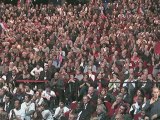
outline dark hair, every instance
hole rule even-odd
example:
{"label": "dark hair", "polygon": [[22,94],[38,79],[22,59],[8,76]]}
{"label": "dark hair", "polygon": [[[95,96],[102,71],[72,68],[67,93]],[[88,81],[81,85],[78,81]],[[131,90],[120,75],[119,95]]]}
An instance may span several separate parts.
{"label": "dark hair", "polygon": [[37,110],[33,113],[38,115],[35,117],[33,114],[33,120],[39,120],[43,119],[42,115],[40,111]]}
{"label": "dark hair", "polygon": [[14,101],[15,103],[15,101],[19,101],[19,104],[21,104],[21,100],[20,100],[16,98]]}
{"label": "dark hair", "polygon": [[45,102],[43,102],[41,106],[43,106],[46,110],[48,108],[48,104]]}
{"label": "dark hair", "polygon": [[25,94],[25,96],[27,96],[30,101],[32,98],[32,96],[28,94]]}
{"label": "dark hair", "polygon": [[143,96],[146,96],[144,94],[144,90],[143,89],[139,89],[136,91],[136,95],[138,90],[141,92],[141,96],[145,97]]}
{"label": "dark hair", "polygon": [[129,93],[128,92],[128,88],[127,87],[123,87],[125,92]]}
{"label": "dark hair", "polygon": [[125,112],[126,114],[128,107],[125,103],[120,106],[123,106],[125,108],[124,110],[124,114]]}

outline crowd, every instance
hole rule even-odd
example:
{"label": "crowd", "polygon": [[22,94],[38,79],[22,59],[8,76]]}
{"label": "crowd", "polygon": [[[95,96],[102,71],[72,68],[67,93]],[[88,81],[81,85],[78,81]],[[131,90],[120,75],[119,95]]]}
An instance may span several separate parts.
{"label": "crowd", "polygon": [[65,3],[61,5],[45,4],[38,5],[24,4],[17,6],[9,4],[0,3],[0,119],[8,120],[133,120],[160,120],[160,93],[159,89],[160,85],[160,54],[155,52],[155,45],[160,41],[160,1],[156,0],[90,0],[90,2],[84,5],[80,4],[75,6]]}

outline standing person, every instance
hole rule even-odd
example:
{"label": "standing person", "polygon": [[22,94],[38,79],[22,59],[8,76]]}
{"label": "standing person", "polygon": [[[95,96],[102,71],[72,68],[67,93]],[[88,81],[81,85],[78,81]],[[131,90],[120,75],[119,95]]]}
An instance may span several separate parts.
{"label": "standing person", "polygon": [[66,84],[66,89],[67,97],[69,101],[67,102],[72,103],[70,102],[75,101],[78,93],[78,87],[77,80],[76,82],[73,75],[70,75],[70,78],[67,85]]}
{"label": "standing person", "polygon": [[145,111],[146,115],[150,117],[151,120],[160,120],[160,104],[159,93],[159,89],[156,87],[152,89],[152,97],[150,101],[149,99],[146,103],[145,107],[143,108]]}
{"label": "standing person", "polygon": [[20,100],[16,99],[18,100],[15,100],[14,105],[15,108],[10,111],[9,116],[9,120],[25,120],[25,111],[22,107],[21,109],[21,105]]}
{"label": "standing person", "polygon": [[34,104],[31,100],[31,96],[29,95],[25,95],[25,103],[24,101],[21,105],[21,109],[25,110],[25,120],[31,120],[31,118],[33,114],[35,111],[35,102]]}

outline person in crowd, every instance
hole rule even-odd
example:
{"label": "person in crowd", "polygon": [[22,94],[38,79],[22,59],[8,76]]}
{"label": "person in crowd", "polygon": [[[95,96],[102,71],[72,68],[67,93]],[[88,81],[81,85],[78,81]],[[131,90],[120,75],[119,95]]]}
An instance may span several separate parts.
{"label": "person in crowd", "polygon": [[132,102],[133,95],[132,97],[128,92],[128,88],[127,87],[123,87],[121,90],[121,92],[123,96],[123,101],[126,103],[131,104]]}
{"label": "person in crowd", "polygon": [[44,64],[44,70],[40,72],[40,79],[42,80],[46,80],[50,81],[51,79],[51,73],[48,68],[48,64]]}
{"label": "person in crowd", "polygon": [[4,109],[9,115],[10,110],[13,109],[12,96],[11,94],[7,94],[5,97],[5,103],[4,101],[5,106],[4,104]]}
{"label": "person in crowd", "polygon": [[128,79],[124,81],[123,87],[127,87],[129,91],[127,92],[131,95],[135,93],[136,85],[136,80],[134,79],[134,75],[130,74],[130,75]]}
{"label": "person in crowd", "polygon": [[96,109],[97,115],[98,120],[107,120],[106,112],[104,110],[102,106],[97,106],[97,111]]}
{"label": "person in crowd", "polygon": [[50,86],[47,85],[45,89],[42,93],[41,96],[44,100],[45,101],[47,102],[49,107],[51,108],[49,109],[53,109],[54,103],[55,105],[55,100],[56,96],[55,92],[51,90]]}
{"label": "person in crowd", "polygon": [[139,113],[142,112],[143,109],[141,108],[143,108],[145,104],[144,103],[144,97],[142,96],[138,96],[137,101],[131,105],[130,111],[129,111],[131,115],[134,115]]}
{"label": "person in crowd", "polygon": [[35,73],[40,74],[43,70],[42,66],[41,68],[39,64],[37,64],[35,68],[33,68],[32,72],[31,70],[31,75],[34,76],[35,76]]}
{"label": "person in crowd", "polygon": [[27,120],[31,120],[31,118],[32,116],[35,111],[35,106],[36,108],[35,103],[34,104],[31,100],[31,95],[26,94],[25,96],[25,100],[24,101],[21,105],[21,110],[22,108],[25,112],[25,118],[23,119]]}
{"label": "person in crowd", "polygon": [[4,109],[4,105],[2,104],[0,104],[0,118],[4,120],[9,120],[8,116],[9,112],[8,114]]}
{"label": "person in crowd", "polygon": [[49,111],[47,103],[42,103],[41,107],[42,113],[41,112],[43,119],[48,120],[53,120],[53,117],[51,112]]}
{"label": "person in crowd", "polygon": [[11,110],[9,114],[9,120],[19,119],[24,120],[25,120],[25,111],[22,107],[21,109],[21,104],[19,100],[15,100],[14,105],[14,109]]}
{"label": "person in crowd", "polygon": [[99,96],[103,98],[104,100],[105,101],[109,101],[107,102],[113,103],[115,101],[116,97],[109,92],[108,92],[104,87],[101,91]]}
{"label": "person in crowd", "polygon": [[160,108],[159,104],[160,106],[159,101],[160,103],[159,96],[159,89],[155,87],[155,88],[152,89],[152,98],[146,102],[146,104],[143,109],[144,109],[147,116],[152,120],[158,119],[156,120],[158,120],[160,116],[159,115]]}
{"label": "person in crowd", "polygon": [[67,96],[69,104],[70,103],[74,101],[76,101],[78,96],[77,97],[78,87],[78,83],[75,79],[73,75],[70,75],[70,79],[68,80],[68,84],[66,86],[66,94],[69,94]]}
{"label": "person in crowd", "polygon": [[36,107],[39,107],[44,101],[44,100],[41,95],[41,91],[39,90],[38,92],[37,90],[35,96],[32,97],[32,101],[35,102]]}
{"label": "person in crowd", "polygon": [[90,119],[92,114],[94,111],[92,108],[91,103],[90,105],[90,100],[88,96],[83,96],[83,102],[81,106],[81,111],[79,112],[77,120],[81,120]]}
{"label": "person in crowd", "polygon": [[79,99],[80,101],[82,96],[83,97],[86,93],[87,95],[88,89],[91,85],[93,83],[89,80],[87,75],[85,75],[83,79],[80,83],[79,90],[80,88],[79,95]]}
{"label": "person in crowd", "polygon": [[116,101],[112,104],[111,109],[109,114],[111,115],[109,116],[113,116],[114,113],[118,111],[119,107],[124,103],[123,99],[123,95],[119,94],[121,95],[119,95],[116,97]]}
{"label": "person in crowd", "polygon": [[104,112],[108,112],[108,109],[107,111],[106,107],[104,103],[104,99],[102,98],[98,98],[97,103],[97,107],[100,106],[102,106]]}
{"label": "person in crowd", "polygon": [[26,84],[25,87],[25,93],[31,95],[35,94],[33,93],[35,92],[31,89],[31,85],[30,84]]}
{"label": "person in crowd", "polygon": [[54,114],[54,118],[58,120],[64,117],[64,114],[69,111],[69,108],[66,107],[63,102],[59,102],[59,107],[57,107]]}
{"label": "person in crowd", "polygon": [[128,107],[124,104],[120,105],[120,106],[118,110],[116,114],[115,112],[115,115],[110,119],[114,119],[117,115],[118,114],[119,114],[123,115],[124,119],[125,120],[132,120],[131,116],[127,113],[127,111]]}

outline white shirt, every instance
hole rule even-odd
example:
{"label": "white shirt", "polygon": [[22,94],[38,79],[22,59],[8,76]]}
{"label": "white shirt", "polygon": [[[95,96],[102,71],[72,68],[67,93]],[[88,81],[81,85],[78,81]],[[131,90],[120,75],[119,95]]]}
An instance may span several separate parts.
{"label": "white shirt", "polygon": [[52,114],[49,110],[46,110],[42,111],[42,113],[43,119],[48,120],[53,120],[53,118]]}
{"label": "white shirt", "polygon": [[21,104],[21,109],[25,110],[25,120],[31,120],[31,116],[26,116],[26,112],[27,114],[28,112],[33,110],[34,112],[35,110],[35,103],[30,103],[32,102],[28,103],[24,102]]}
{"label": "white shirt", "polygon": [[[123,87],[127,87],[127,84],[132,84],[132,85],[135,89],[135,81],[137,80],[134,79],[130,81],[128,80],[130,79],[126,79],[123,84]],[[128,82],[133,82],[131,83],[126,83]]]}
{"label": "white shirt", "polygon": [[44,98],[39,98],[41,99],[36,99],[35,103],[36,101],[36,105],[39,105],[40,106],[44,100],[42,99]]}
{"label": "white shirt", "polygon": [[22,108],[18,110],[14,109],[11,110],[9,114],[9,119],[11,119],[12,115],[12,110],[14,111],[15,115],[21,119],[22,120],[24,120],[25,116],[25,112],[24,109],[23,110]]}
{"label": "white shirt", "polygon": [[93,74],[89,74],[89,78],[91,78],[94,82],[95,78],[95,75]]}
{"label": "white shirt", "polygon": [[43,68],[41,66],[38,70],[37,67],[36,67],[31,71],[31,75],[34,76],[35,76],[35,73],[38,73],[41,74],[39,73],[43,71]]}
{"label": "white shirt", "polygon": [[[55,112],[54,117],[57,117],[58,116],[61,109],[59,106],[58,108],[56,108]],[[65,113],[69,111],[69,108],[65,107],[63,107],[63,113]]]}
{"label": "white shirt", "polygon": [[50,100],[50,97],[53,97],[51,96],[55,97],[56,95],[54,91],[50,91],[50,93],[48,93],[45,91],[42,92],[42,97],[48,99],[46,100]]}
{"label": "white shirt", "polygon": [[34,91],[32,90],[28,91],[30,92],[26,92],[26,94],[33,95],[34,95]]}
{"label": "white shirt", "polygon": [[[136,114],[141,111],[139,111],[140,107],[137,102],[132,105],[129,112],[129,114],[131,111],[134,110],[134,114]],[[145,106],[145,104],[142,105],[142,109]],[[133,108],[134,105],[134,108]],[[134,109],[135,109],[135,110]]]}

